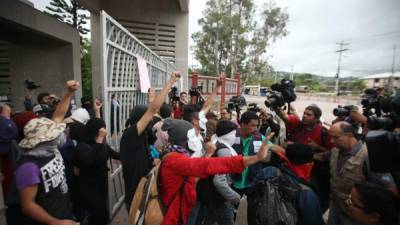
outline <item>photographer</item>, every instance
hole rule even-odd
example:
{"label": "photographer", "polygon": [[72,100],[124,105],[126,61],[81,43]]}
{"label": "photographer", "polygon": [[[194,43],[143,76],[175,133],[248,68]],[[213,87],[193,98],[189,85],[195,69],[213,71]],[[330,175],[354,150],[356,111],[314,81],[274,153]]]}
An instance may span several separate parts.
{"label": "photographer", "polygon": [[280,108],[276,108],[274,109],[277,114],[285,123],[287,129],[288,137],[288,141],[292,142],[296,142],[304,144],[308,144],[314,151],[318,152],[322,152],[330,150],[333,146],[330,141],[329,134],[327,133],[320,120],[322,113],[321,109],[317,106],[313,104],[306,107],[304,111],[303,116],[301,120],[296,114],[288,114]]}
{"label": "photographer", "polygon": [[227,107],[221,107],[220,112],[220,120],[227,120],[227,121],[231,120],[231,114],[228,109]]}
{"label": "photographer", "polygon": [[[279,124],[275,123],[271,114],[270,114],[264,109],[260,109],[260,120],[259,131],[262,135],[267,136],[271,133],[274,132],[275,134],[279,134],[280,132],[280,128]],[[277,136],[271,139],[271,142],[277,144],[278,139]]]}
{"label": "photographer", "polygon": [[[320,121],[320,118],[322,113],[320,108],[315,105],[310,105],[305,108],[302,120],[296,115],[292,114],[287,114],[281,108],[276,108],[275,111],[280,118],[285,122],[288,140],[291,142],[295,142],[303,144],[307,144],[313,149],[314,153],[319,152],[326,152],[334,147],[330,140],[329,134]],[[313,169],[311,182],[316,186],[319,192],[320,204],[324,211],[328,206],[329,198],[329,178],[328,163],[316,162]]]}
{"label": "photographer", "polygon": [[329,161],[330,165],[330,173],[331,179],[330,184],[331,198],[328,225],[345,224],[357,224],[356,222],[348,217],[349,210],[346,206],[346,202],[355,184],[360,182],[367,181],[383,185],[396,192],[396,188],[392,176],[387,173],[374,173],[371,169],[367,147],[362,141],[358,141],[355,137],[353,127],[347,122],[340,122],[333,124],[329,131],[336,146],[329,152],[321,153],[313,156],[318,160]]}
{"label": "photographer", "polygon": [[187,105],[188,103],[188,98],[186,97],[188,97],[186,92],[181,92],[180,95],[180,103],[183,105]]}

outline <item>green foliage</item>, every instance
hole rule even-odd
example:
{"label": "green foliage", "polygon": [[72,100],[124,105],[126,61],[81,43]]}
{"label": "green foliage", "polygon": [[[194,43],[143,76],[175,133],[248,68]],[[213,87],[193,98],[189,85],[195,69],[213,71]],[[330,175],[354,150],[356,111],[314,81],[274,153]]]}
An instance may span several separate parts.
{"label": "green foliage", "polygon": [[[287,34],[286,27],[288,16],[281,8],[275,6],[273,3],[265,5],[260,16],[256,16],[257,14],[253,0],[208,0],[206,4],[206,9],[203,13],[204,16],[198,22],[202,30],[191,35],[196,44],[194,53],[202,68],[203,74],[216,75],[217,71],[225,71],[229,76],[237,72],[253,76],[264,76],[270,69],[267,62],[267,47],[277,39]],[[255,18],[261,18],[259,23],[255,22]]]}
{"label": "green foliage", "polygon": [[68,0],[68,2],[65,0],[50,0],[50,6],[46,6],[46,13],[58,19],[59,21],[64,22],[72,26],[77,29],[81,35],[87,34],[90,30],[84,27],[87,22],[89,18],[88,13],[82,6],[78,4],[76,0]]}
{"label": "green foliage", "polygon": [[363,80],[357,79],[355,79],[350,81],[345,83],[346,84],[341,85],[342,87],[344,86],[346,90],[349,90],[353,92],[351,93],[357,93],[357,94],[362,92],[365,88],[365,84],[364,84]]}
{"label": "green foliage", "polygon": [[92,96],[92,80],[91,59],[91,44],[89,40],[85,39],[83,39],[81,47],[82,51],[81,64],[82,84],[82,91],[83,96],[93,97]]}

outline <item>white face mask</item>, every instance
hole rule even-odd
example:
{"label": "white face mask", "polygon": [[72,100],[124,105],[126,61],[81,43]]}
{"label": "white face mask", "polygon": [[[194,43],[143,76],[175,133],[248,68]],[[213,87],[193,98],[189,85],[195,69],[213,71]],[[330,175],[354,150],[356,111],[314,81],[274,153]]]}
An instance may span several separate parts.
{"label": "white face mask", "polygon": [[236,130],[234,130],[229,133],[222,136],[218,137],[218,140],[222,140],[220,141],[224,142],[230,146],[233,146],[234,142],[235,144],[236,136]]}

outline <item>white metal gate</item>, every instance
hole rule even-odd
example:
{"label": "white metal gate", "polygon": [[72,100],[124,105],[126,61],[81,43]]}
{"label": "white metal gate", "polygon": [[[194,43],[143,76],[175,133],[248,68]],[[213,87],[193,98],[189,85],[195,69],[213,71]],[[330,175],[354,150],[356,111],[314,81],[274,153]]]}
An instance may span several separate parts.
{"label": "white metal gate", "polygon": [[[151,86],[156,89],[161,89],[168,78],[170,73],[175,69],[174,65],[161,58],[147,47],[120,24],[106,13],[102,11],[100,16],[101,48],[101,53],[102,57],[101,62],[102,91],[103,101],[103,117],[106,123],[108,135],[108,143],[117,151],[119,151],[119,142],[125,127],[125,123],[129,116],[130,111],[135,104],[147,104],[147,94],[140,93],[140,86],[137,62],[136,57],[140,56],[146,60]],[[109,191],[110,218],[112,218],[123,203],[124,195],[124,189],[121,165],[117,162],[110,160]],[[112,102],[112,96],[117,97]]]}

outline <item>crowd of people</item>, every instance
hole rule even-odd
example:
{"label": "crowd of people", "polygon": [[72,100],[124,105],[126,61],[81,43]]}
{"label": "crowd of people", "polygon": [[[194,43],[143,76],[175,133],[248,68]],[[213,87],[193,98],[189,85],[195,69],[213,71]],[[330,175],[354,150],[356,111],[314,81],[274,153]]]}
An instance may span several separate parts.
{"label": "crowd of people", "polygon": [[[236,111],[223,106],[217,110],[212,110],[221,82],[217,83],[212,92],[204,101],[199,102],[198,97],[184,92],[166,101],[173,86],[180,78],[180,72],[174,72],[159,93],[151,88],[148,94],[148,105],[134,105],[124,128],[119,127],[120,122],[111,121],[111,133],[123,130],[118,153],[107,142],[107,128],[101,116],[102,104],[98,99],[81,98],[82,108],[71,107],[71,97],[80,87],[77,81],[68,81],[62,99],[44,92],[39,94],[36,105],[29,96],[24,103],[26,111],[16,113],[10,105],[2,104],[0,115],[0,163],[4,196],[7,207],[7,221],[9,225],[33,224],[60,225],[84,224],[103,225],[110,223],[108,204],[108,163],[110,159],[119,160],[122,165],[125,191],[125,211],[130,212],[138,194],[142,189],[138,187],[142,180],[158,164],[159,172],[156,180],[159,191],[159,197],[163,215],[162,225],[197,225],[201,224],[216,225],[300,224],[305,225],[399,225],[400,205],[398,175],[394,173],[378,173],[372,170],[366,145],[352,124],[338,119],[328,126],[321,123],[322,110],[315,104],[305,108],[303,115],[298,115],[293,106],[288,113],[281,108]],[[366,123],[365,117],[354,109],[349,115],[359,124]],[[114,114],[118,114],[119,102],[114,94],[112,105]],[[139,221],[135,224],[149,224],[144,221]]]}

